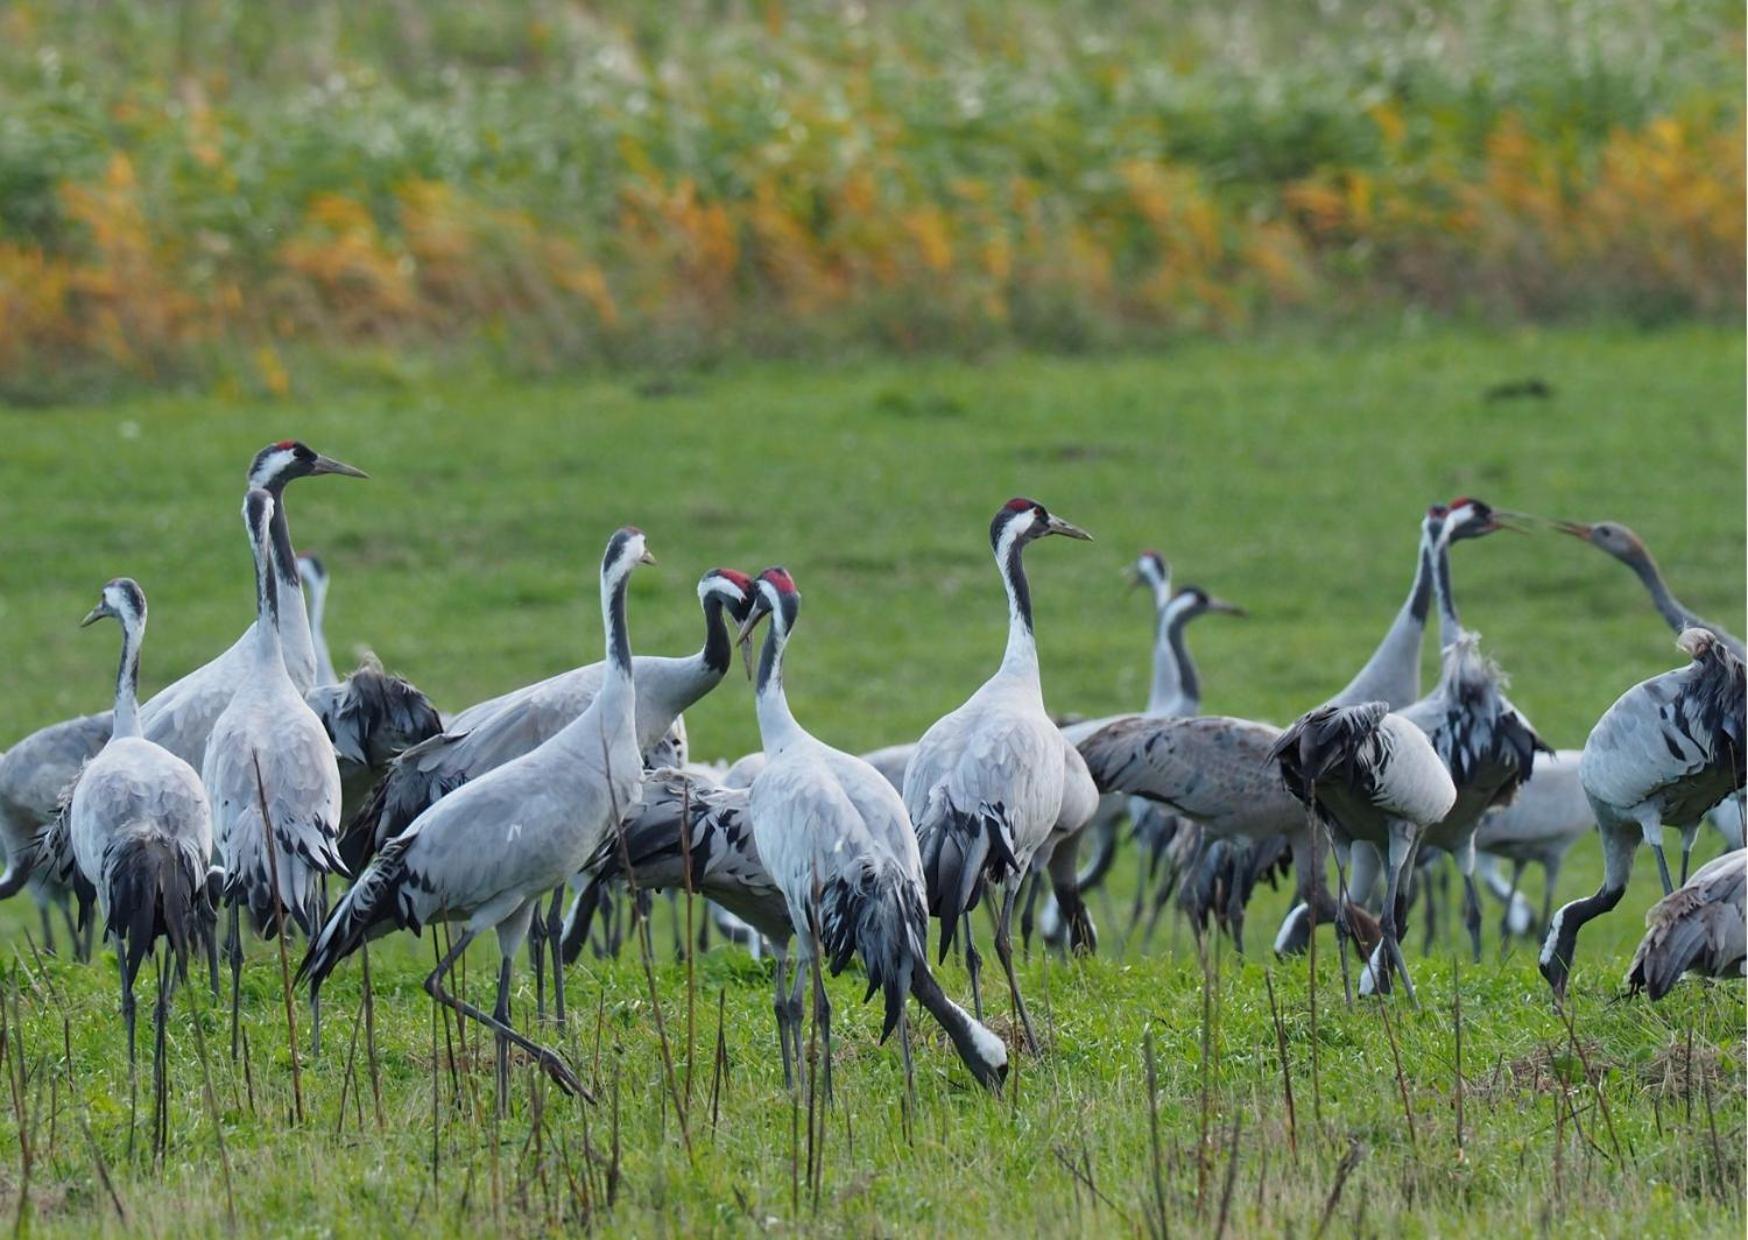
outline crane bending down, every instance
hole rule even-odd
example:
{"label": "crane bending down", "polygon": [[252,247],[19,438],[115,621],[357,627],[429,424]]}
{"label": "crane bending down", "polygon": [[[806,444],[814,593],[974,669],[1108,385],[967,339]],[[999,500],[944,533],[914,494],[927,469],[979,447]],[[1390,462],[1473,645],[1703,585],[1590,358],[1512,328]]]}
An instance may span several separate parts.
{"label": "crane bending down", "polygon": [[[426,980],[426,989],[436,1001],[491,1028],[497,1037],[500,1107],[507,1091],[509,1044],[527,1050],[567,1094],[584,1093],[578,1077],[555,1051],[537,1044],[510,1027],[511,963],[543,896],[579,871],[625,814],[637,809],[642,773],[636,738],[636,691],[625,609],[628,580],[638,565],[652,562],[642,531],[630,526],[618,530],[607,543],[600,570],[600,593],[605,632],[605,670],[598,692],[585,710],[539,747],[486,773],[439,800],[378,852],[322,929],[299,968],[299,979],[308,979],[313,997],[337,964],[371,938],[401,927],[419,933],[425,923],[440,920],[462,921],[463,932]],[[496,1006],[491,1016],[447,991],[443,980],[473,939],[495,928],[501,955]]]}
{"label": "crane bending down", "polygon": [[1007,596],[1009,619],[1006,649],[999,669],[961,706],[932,725],[920,741],[905,771],[904,802],[919,837],[930,913],[941,921],[940,952],[943,960],[962,922],[976,1010],[981,1014],[980,969],[969,918],[990,882],[1006,885],[996,933],[996,946],[1029,1047],[1038,1046],[1012,967],[1011,924],[1017,885],[1059,821],[1068,771],[1062,735],[1044,706],[1028,582],[1021,557],[1027,544],[1052,534],[1090,541],[1090,535],[1030,500],[1016,497],[996,513],[988,534]]}
{"label": "crane bending down", "polygon": [[46,847],[80,893],[82,902],[94,897],[107,936],[114,942],[120,967],[121,1007],[127,1033],[130,1069],[136,1058],[134,983],[141,966],[161,936],[169,941],[178,977],[185,977],[189,947],[210,940],[215,928],[206,880],[213,846],[211,809],[198,775],[186,762],[141,736],[137,700],[138,671],[147,618],[146,596],[132,579],[118,577],[105,585],[99,603],[84,617],[84,626],[108,616],[118,620],[124,637],[116,683],[113,730],[102,750],[84,767],[70,791],[65,813],[50,830]]}
{"label": "crane bending down", "polygon": [[[242,958],[239,905],[246,904],[257,932],[269,937],[278,931],[276,904],[307,935],[313,934],[324,911],[322,883],[327,873],[345,873],[335,846],[341,803],[341,784],[335,751],[323,726],[292,681],[282,655],[279,614],[288,607],[302,611],[301,600],[281,598],[275,567],[272,522],[275,502],[267,491],[252,487],[244,498],[243,514],[255,563],[258,614],[239,685],[213,726],[205,747],[201,777],[212,805],[217,849],[225,872],[224,897],[230,908],[229,952],[234,1007],[239,995]],[[312,1046],[320,1050],[320,1006],[312,994]]]}
{"label": "crane bending down", "polygon": [[[800,596],[790,575],[779,567],[760,574],[754,608],[741,629],[741,641],[749,641],[755,625],[770,617],[758,667],[756,707],[761,739],[768,761],[748,790],[748,808],[758,855],[785,898],[789,920],[800,942],[794,988],[789,1003],[778,1008],[786,1081],[792,1078],[791,1058],[800,1054],[800,993],[811,959],[839,974],[853,956],[860,956],[868,982],[867,998],[884,991],[883,1040],[899,1027],[908,1082],[912,1075],[905,1003],[912,993],[942,1025],[967,1068],[985,1086],[998,1089],[1007,1072],[1007,1056],[1001,1040],[945,997],[927,964],[927,894],[917,840],[902,800],[887,780],[862,760],[824,744],[801,727],[788,706],[783,684],[783,653],[800,614]],[[815,984],[815,1012],[823,1034],[829,1097],[831,1049],[830,1005],[822,985]]]}
{"label": "crane bending down", "polygon": [[1661,999],[1687,971],[1709,976],[1743,975],[1748,948],[1748,851],[1737,849],[1706,864],[1681,887],[1655,904],[1646,915],[1647,933],[1639,945],[1625,979],[1631,993],[1644,990],[1654,1002]]}
{"label": "crane bending down", "polygon": [[1399,943],[1399,929],[1406,911],[1405,881],[1423,830],[1450,813],[1458,798],[1450,773],[1423,729],[1378,701],[1357,706],[1324,706],[1307,713],[1285,731],[1271,749],[1289,792],[1314,811],[1341,837],[1366,839],[1387,848],[1388,865],[1380,944],[1373,954],[1371,971],[1382,982],[1391,966],[1399,971],[1412,1000],[1413,989]]}
{"label": "crane bending down", "polygon": [[1586,741],[1579,772],[1602,838],[1605,872],[1597,893],[1564,905],[1553,916],[1539,957],[1540,970],[1558,998],[1564,998],[1579,931],[1589,921],[1613,909],[1623,897],[1640,841],[1655,852],[1666,896],[1673,889],[1661,842],[1664,824],[1681,829],[1686,847],[1706,811],[1725,796],[1743,789],[1745,773],[1744,667],[1724,642],[1708,630],[1693,627],[1681,634],[1676,645],[1691,659],[1689,665],[1655,676],[1627,690],[1603,715]]}

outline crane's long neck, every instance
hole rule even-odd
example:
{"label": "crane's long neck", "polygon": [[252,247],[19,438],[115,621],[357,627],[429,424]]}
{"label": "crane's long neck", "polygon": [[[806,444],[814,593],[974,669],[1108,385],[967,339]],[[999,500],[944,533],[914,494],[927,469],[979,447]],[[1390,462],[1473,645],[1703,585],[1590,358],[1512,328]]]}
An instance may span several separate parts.
{"label": "crane's long neck", "polygon": [[325,600],[328,586],[317,578],[312,578],[309,583],[307,616],[315,662],[316,681],[323,684],[330,684],[338,681],[325,635]]}
{"label": "crane's long neck", "polygon": [[1182,696],[1182,684],[1178,658],[1171,639],[1169,605],[1171,590],[1169,581],[1155,579],[1152,583],[1156,613],[1156,624],[1151,681],[1147,709],[1149,713],[1159,713]]}
{"label": "crane's long neck", "polygon": [[795,739],[802,731],[789,708],[783,686],[782,665],[787,636],[777,618],[773,616],[762,647],[756,682],[756,710],[763,747],[768,754],[775,754]]}
{"label": "crane's long neck", "polygon": [[1016,531],[1010,530],[997,546],[997,558],[1009,604],[1009,632],[1001,670],[1005,673],[1022,675],[1038,681],[1038,664],[1030,593],[1022,556],[1025,542]]}
{"label": "crane's long neck", "polygon": [[1176,702],[1176,713],[1191,715],[1199,713],[1201,700],[1199,677],[1195,664],[1189,653],[1185,637],[1186,627],[1196,613],[1186,607],[1177,611],[1170,618],[1166,626],[1167,641],[1177,666],[1179,684]]}
{"label": "crane's long neck", "polygon": [[280,603],[279,580],[273,564],[274,558],[270,531],[258,531],[254,539],[254,554],[257,591],[257,621],[255,627],[255,658],[260,665],[283,664],[283,649],[280,630]]}
{"label": "crane's long neck", "polygon": [[302,584],[290,535],[284,496],[285,482],[279,481],[267,488],[275,501],[270,527],[273,567],[280,599],[298,601],[296,606],[286,606],[279,610],[278,626],[283,660],[295,686],[303,693],[313,686],[318,669],[310,619],[302,603]]}
{"label": "crane's long neck", "polygon": [[1626,561],[1645,586],[1660,614],[1671,628],[1679,634],[1687,628],[1695,626],[1709,627],[1674,596],[1654,559],[1648,551],[1640,551]]}
{"label": "crane's long neck", "polygon": [[618,694],[628,696],[633,682],[632,659],[626,616],[626,597],[629,581],[629,569],[622,569],[605,577],[602,586],[602,604],[605,639],[606,666],[603,693],[613,690]]}
{"label": "crane's long neck", "polygon": [[140,656],[144,635],[145,619],[129,617],[122,621],[123,639],[116,684],[112,736],[129,737],[140,735],[137,693]]}
{"label": "crane's long neck", "polygon": [[722,599],[713,593],[705,595],[702,605],[705,619],[705,641],[698,657],[699,663],[706,672],[718,679],[726,674],[732,658],[732,647],[723,613],[724,607]]}
{"label": "crane's long neck", "polygon": [[1441,536],[1436,544],[1436,565],[1435,580],[1439,614],[1440,650],[1450,647],[1461,635],[1463,631],[1454,600],[1450,579],[1449,541]]}
{"label": "crane's long neck", "polygon": [[1426,621],[1434,589],[1435,572],[1434,561],[1435,542],[1443,525],[1430,519],[1423,522],[1413,586],[1391,626],[1365,666],[1342,691],[1330,700],[1333,705],[1380,699],[1399,709],[1419,697],[1420,663]]}

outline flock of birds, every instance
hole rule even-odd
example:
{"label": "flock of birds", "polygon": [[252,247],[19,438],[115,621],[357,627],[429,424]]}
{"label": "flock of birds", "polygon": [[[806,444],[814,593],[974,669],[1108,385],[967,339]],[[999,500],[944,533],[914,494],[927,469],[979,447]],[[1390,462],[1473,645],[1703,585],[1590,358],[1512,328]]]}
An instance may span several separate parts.
{"label": "flock of birds", "polygon": [[[1483,882],[1503,901],[1501,934],[1528,932],[1537,920],[1516,888],[1527,863],[1545,870],[1540,971],[1563,997],[1581,927],[1620,903],[1641,841],[1655,852],[1664,889],[1627,980],[1658,999],[1685,973],[1741,973],[1745,956],[1743,645],[1677,602],[1642,542],[1622,525],[1553,523],[1634,567],[1678,638],[1685,665],[1626,689],[1578,750],[1552,751],[1505,694],[1503,674],[1459,620],[1451,589],[1449,547],[1522,522],[1470,497],[1428,509],[1421,521],[1412,587],[1381,644],[1347,687],[1288,726],[1200,714],[1201,682],[1185,640],[1192,619],[1242,610],[1193,586],[1174,590],[1164,557],[1143,553],[1132,575],[1152,592],[1156,624],[1149,700],[1138,714],[1062,722],[1046,710],[1024,552],[1040,538],[1090,536],[1028,498],[1004,504],[988,530],[1009,613],[1006,646],[995,672],[917,740],[857,757],[815,738],[789,708],[783,658],[800,625],[801,595],[790,571],[710,569],[697,584],[706,640],[688,657],[633,656],[626,607],[628,578],[653,559],[642,531],[628,525],[611,535],[599,566],[604,658],[444,717],[413,686],[371,662],[339,679],[321,633],[328,576],[319,561],[293,553],[284,492],[302,477],[365,475],[292,440],[266,446],[251,462],[242,512],[254,563],[257,619],[227,651],[141,704],[137,685],[148,603],[133,579],[110,580],[85,622],[115,618],[123,635],[112,710],[55,724],[20,740],[0,761],[1,898],[31,889],[51,944],[56,905],[88,957],[93,910],[116,949],[131,1059],[136,974],[163,942],[180,979],[199,949],[219,990],[218,918],[225,911],[234,1014],[243,955],[243,912],[261,937],[299,932],[318,1048],[322,984],[371,938],[444,920],[460,931],[424,983],[431,997],[496,1034],[500,1080],[517,1045],[572,1094],[584,1088],[562,1056],[512,1026],[512,962],[527,939],[544,1012],[547,959],[558,1019],[563,1020],[565,965],[588,945],[611,950],[618,911],[663,889],[706,896],[723,928],[775,954],[775,1014],[786,1081],[800,1060],[806,979],[830,1066],[831,1008],[819,977],[857,961],[912,1069],[906,1000],[916,997],[981,1084],[1000,1089],[1009,1049],[986,1024],[974,911],[987,901],[1019,1037],[1039,1048],[1014,967],[1013,923],[1071,951],[1097,950],[1088,895],[1103,891],[1126,819],[1142,857],[1129,930],[1152,927],[1174,896],[1200,935],[1211,919],[1243,947],[1244,908],[1257,884],[1292,873],[1297,899],[1273,941],[1278,954],[1304,950],[1320,922],[1335,928],[1347,987],[1349,943],[1360,951],[1360,992],[1414,991],[1401,941],[1412,898],[1436,899],[1432,860],[1449,855],[1463,879],[1463,921],[1480,958]],[[683,713],[726,678],[738,643],[753,677],[761,750],[725,767],[689,763]],[[447,975],[475,938],[492,930],[501,954],[495,1010],[486,1013],[451,991]],[[1602,838],[1606,874],[1596,894],[1551,909],[1561,858],[1594,825]],[[932,973],[929,920],[939,921],[936,964],[961,945],[973,1010],[953,1002]],[[1696,832],[1708,815],[1733,849],[1687,877]],[[1421,694],[1420,653],[1435,605],[1444,660],[1438,684]],[[1665,825],[1682,832],[1680,885],[1662,850]],[[328,878],[352,880],[330,910]],[[767,626],[754,673],[750,643]]]}

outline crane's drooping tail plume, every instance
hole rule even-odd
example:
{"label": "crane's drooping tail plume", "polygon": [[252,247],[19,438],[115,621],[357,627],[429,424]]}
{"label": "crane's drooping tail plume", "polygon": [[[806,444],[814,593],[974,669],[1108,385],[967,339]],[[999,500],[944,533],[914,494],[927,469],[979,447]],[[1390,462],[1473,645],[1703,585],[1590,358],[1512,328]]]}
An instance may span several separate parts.
{"label": "crane's drooping tail plume", "polygon": [[1712,976],[1724,976],[1742,971],[1748,936],[1743,919],[1748,905],[1748,851],[1735,850],[1702,867],[1688,882],[1653,906],[1646,915],[1647,933],[1638,946],[1625,980],[1632,994],[1644,990],[1653,1001],[1660,1000],[1688,970]]}
{"label": "crane's drooping tail plume", "polygon": [[208,899],[206,888],[206,860],[170,839],[154,835],[132,835],[116,840],[104,861],[109,921],[104,932],[119,941],[128,976],[135,976],[160,934],[169,940],[179,977],[185,976],[190,945],[205,943],[216,930],[216,913]]}
{"label": "crane's drooping tail plume", "polygon": [[960,812],[947,802],[943,790],[937,790],[935,803],[917,830],[928,897],[928,913],[941,921],[940,960],[946,959],[964,915],[981,901],[986,881],[1001,882],[1018,873],[1019,867],[1005,810],[1000,803],[980,805],[973,813]]}
{"label": "crane's drooping tail plume", "polygon": [[1389,710],[1384,702],[1369,702],[1351,706],[1321,706],[1307,713],[1282,733],[1269,752],[1268,758],[1279,763],[1285,785],[1293,796],[1321,815],[1316,796],[1316,785],[1344,766],[1351,766],[1355,776],[1364,782],[1376,767],[1376,749],[1382,742],[1378,727]]}
{"label": "crane's drooping tail plume", "polygon": [[309,980],[312,997],[318,994],[322,983],[333,969],[367,940],[399,928],[420,932],[421,926],[411,901],[403,898],[403,887],[410,882],[416,886],[419,878],[406,865],[406,852],[417,835],[405,832],[389,842],[378,852],[315,936],[297,972],[296,981]]}

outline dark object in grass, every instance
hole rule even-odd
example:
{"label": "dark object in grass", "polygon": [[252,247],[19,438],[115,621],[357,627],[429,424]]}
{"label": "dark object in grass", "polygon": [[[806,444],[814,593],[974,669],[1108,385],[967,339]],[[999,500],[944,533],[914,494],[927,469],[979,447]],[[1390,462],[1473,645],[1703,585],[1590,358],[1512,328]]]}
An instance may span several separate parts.
{"label": "dark object in grass", "polygon": [[1498,383],[1487,388],[1483,395],[1484,402],[1493,403],[1509,400],[1528,399],[1548,400],[1554,396],[1554,390],[1551,384],[1537,376],[1529,378]]}

